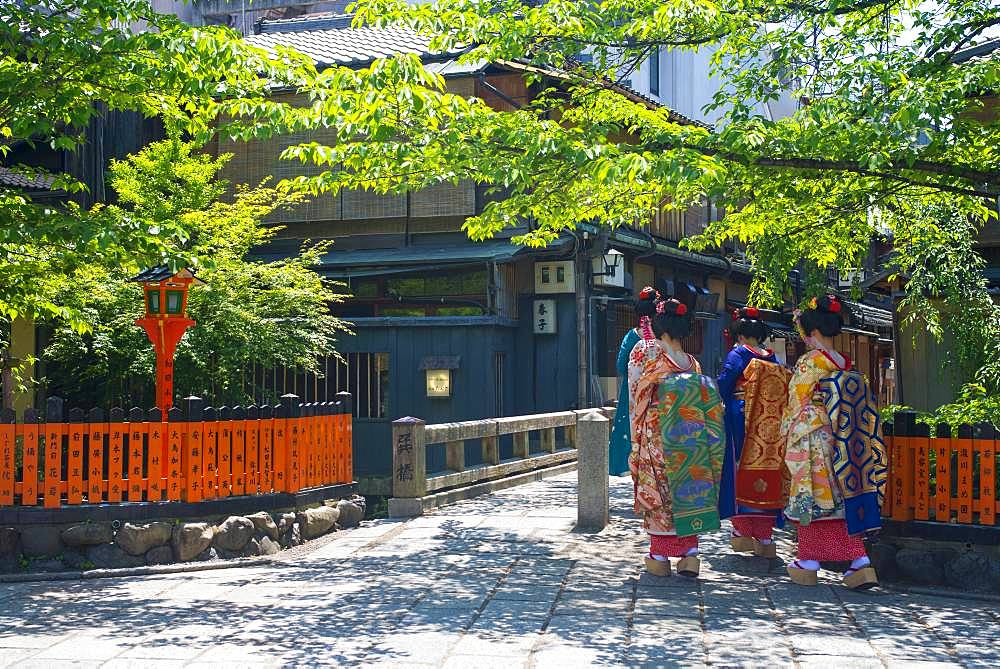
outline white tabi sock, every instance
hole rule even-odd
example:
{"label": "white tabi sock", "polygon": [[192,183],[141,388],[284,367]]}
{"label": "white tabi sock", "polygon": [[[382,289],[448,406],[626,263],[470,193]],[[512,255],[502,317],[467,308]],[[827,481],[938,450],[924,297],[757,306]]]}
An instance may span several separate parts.
{"label": "white tabi sock", "polygon": [[668,561],[668,558],[664,556],[650,553],[650,557],[655,560],[660,561]]}
{"label": "white tabi sock", "polygon": [[697,548],[690,548],[685,554],[686,558],[687,557],[695,556],[699,554],[699,549]]}
{"label": "white tabi sock", "polygon": [[813,560],[800,560],[802,559],[794,561],[797,563],[799,568],[812,571],[817,571],[820,569],[820,565],[819,561]]}
{"label": "white tabi sock", "polygon": [[867,555],[859,558],[852,561],[850,569],[855,570],[859,570],[870,566],[870,560]]}

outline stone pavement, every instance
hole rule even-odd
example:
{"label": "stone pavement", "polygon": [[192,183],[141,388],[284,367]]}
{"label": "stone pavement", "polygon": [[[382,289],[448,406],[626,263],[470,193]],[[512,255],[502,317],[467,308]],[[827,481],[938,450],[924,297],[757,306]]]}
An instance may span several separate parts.
{"label": "stone pavement", "polygon": [[762,666],[804,667],[1000,666],[1000,606],[991,603],[883,592],[851,593],[830,576],[817,588],[797,588],[762,559],[731,555],[722,532],[703,542],[703,571],[700,580],[651,578],[638,568],[645,541],[630,510],[631,484],[627,478],[612,478],[612,525],[599,535],[574,533],[576,477],[572,474],[456,504],[407,522],[378,521],[313,544],[313,548],[263,566],[146,577],[0,585],[0,665],[22,667],[226,667],[309,666],[473,667]]}

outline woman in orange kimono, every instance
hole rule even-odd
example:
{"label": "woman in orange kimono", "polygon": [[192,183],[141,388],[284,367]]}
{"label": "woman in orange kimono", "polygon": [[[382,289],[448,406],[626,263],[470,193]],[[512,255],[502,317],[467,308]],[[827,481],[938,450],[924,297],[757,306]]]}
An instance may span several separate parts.
{"label": "woman in orange kimono", "polygon": [[827,295],[813,301],[797,318],[797,324],[805,341],[812,349],[797,360],[789,387],[789,400],[782,419],[782,429],[786,443],[785,462],[790,475],[790,492],[784,515],[798,525],[798,559],[787,568],[791,579],[799,585],[816,585],[820,561],[850,561],[851,565],[842,578],[849,588],[866,588],[877,584],[877,577],[866,554],[863,535],[880,527],[880,510],[886,475],[884,446],[880,436],[879,416],[873,394],[864,376],[853,370],[850,358],[834,350],[833,338],[841,333],[843,305],[836,296]]}
{"label": "woman in orange kimono", "polygon": [[651,325],[655,338],[642,340],[635,345],[629,360],[629,396],[632,442],[629,464],[635,487],[634,511],[643,518],[644,528],[650,536],[650,549],[645,561],[646,570],[657,576],[669,576],[671,572],[670,558],[679,558],[677,569],[680,574],[693,577],[699,574],[698,535],[719,528],[718,493],[724,446],[723,409],[714,381],[703,376],[697,359],[682,350],[681,340],[690,334],[692,323],[686,306],[674,299],[658,301]]}

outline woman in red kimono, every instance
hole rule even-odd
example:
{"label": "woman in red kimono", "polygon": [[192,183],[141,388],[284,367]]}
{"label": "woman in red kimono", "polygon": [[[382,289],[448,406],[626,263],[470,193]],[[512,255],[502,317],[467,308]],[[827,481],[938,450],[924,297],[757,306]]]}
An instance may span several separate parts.
{"label": "woman in red kimono", "polygon": [[719,528],[718,493],[724,443],[723,408],[713,380],[702,376],[698,361],[682,349],[681,340],[690,334],[692,323],[686,306],[674,299],[659,301],[651,324],[655,339],[644,339],[635,345],[629,360],[629,389],[632,447],[629,463],[635,487],[635,512],[643,518],[644,528],[650,536],[650,551],[644,562],[648,572],[658,576],[668,576],[671,572],[670,558],[679,558],[677,569],[681,575],[697,576],[699,572],[698,535]]}

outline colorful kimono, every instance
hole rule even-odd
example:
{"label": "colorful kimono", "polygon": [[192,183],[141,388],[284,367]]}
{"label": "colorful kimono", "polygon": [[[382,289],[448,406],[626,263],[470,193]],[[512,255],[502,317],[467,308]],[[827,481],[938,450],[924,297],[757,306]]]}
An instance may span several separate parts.
{"label": "colorful kimono", "polygon": [[784,463],[784,445],[781,432],[781,418],[787,399],[787,386],[790,372],[778,364],[771,350],[760,351],[743,345],[737,345],[729,352],[719,379],[719,392],[725,404],[726,447],[719,507],[722,518],[731,517],[737,535],[770,540],[773,527],[783,525],[782,511],[787,495],[788,476]]}
{"label": "colorful kimono", "polygon": [[852,371],[849,358],[841,366],[825,351],[813,350],[798,359],[789,387],[789,401],[783,417],[782,430],[786,437],[785,461],[790,473],[790,494],[784,514],[799,525],[799,560],[854,560],[865,555],[862,534],[879,526],[881,501],[886,475],[884,446],[878,434],[879,427],[875,401],[867,382],[861,374]]}
{"label": "colorful kimono", "polygon": [[609,474],[614,475],[622,475],[629,472],[628,458],[632,447],[629,411],[628,363],[631,352],[641,338],[635,328],[629,330],[622,341],[617,359],[617,371],[620,381],[617,407],[611,433],[609,447]]}
{"label": "colorful kimono", "polygon": [[635,487],[635,512],[643,517],[644,527],[651,536],[651,553],[671,557],[684,556],[687,550],[697,547],[697,534],[719,528],[717,501],[724,446],[723,407],[713,382],[702,375],[697,361],[688,354],[688,364],[682,367],[672,360],[657,340],[638,342],[631,355],[629,366],[630,415],[633,444],[629,464]]}

